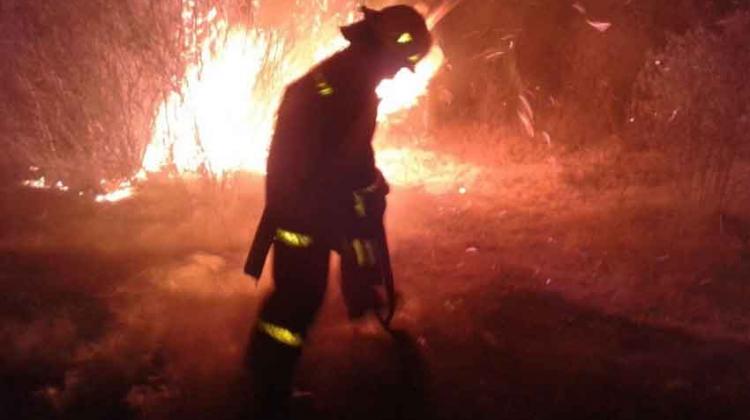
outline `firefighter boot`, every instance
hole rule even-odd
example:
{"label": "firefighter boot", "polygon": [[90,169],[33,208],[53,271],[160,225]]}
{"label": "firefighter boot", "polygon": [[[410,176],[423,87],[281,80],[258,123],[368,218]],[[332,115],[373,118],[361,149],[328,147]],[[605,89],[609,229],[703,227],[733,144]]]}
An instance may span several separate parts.
{"label": "firefighter boot", "polygon": [[250,347],[248,364],[253,394],[253,420],[285,420],[289,418],[289,406],[292,389],[292,383],[295,369],[301,353],[301,349],[278,341],[262,331],[258,330],[254,335]]}

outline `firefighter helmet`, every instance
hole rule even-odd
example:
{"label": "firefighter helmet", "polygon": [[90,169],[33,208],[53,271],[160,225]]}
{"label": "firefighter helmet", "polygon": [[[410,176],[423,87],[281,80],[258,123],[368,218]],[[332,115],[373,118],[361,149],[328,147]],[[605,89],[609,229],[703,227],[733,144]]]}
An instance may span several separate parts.
{"label": "firefighter helmet", "polygon": [[411,68],[426,55],[432,44],[432,39],[424,17],[412,7],[404,5],[397,5],[378,10],[370,9],[363,6],[361,9],[364,14],[363,20],[341,29],[343,34],[351,43],[364,42],[374,42],[386,51],[390,57],[400,61],[406,66]]}

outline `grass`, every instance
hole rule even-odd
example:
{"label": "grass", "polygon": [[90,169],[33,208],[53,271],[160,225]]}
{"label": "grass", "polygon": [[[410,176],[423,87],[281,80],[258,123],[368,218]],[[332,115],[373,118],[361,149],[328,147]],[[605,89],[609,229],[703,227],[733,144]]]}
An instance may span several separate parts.
{"label": "grass", "polygon": [[[313,335],[301,377],[334,412],[397,418],[390,403],[412,409],[422,404],[444,409],[443,418],[484,418],[489,415],[535,413],[538,419],[557,418],[574,409],[628,419],[621,409],[643,412],[640,394],[656,418],[683,413],[690,419],[715,409],[741,412],[744,366],[750,316],[748,308],[750,268],[740,239],[718,225],[717,215],[688,206],[658,170],[661,157],[613,149],[572,153],[498,137],[491,152],[479,146],[486,131],[468,131],[465,144],[436,147],[482,170],[467,193],[432,194],[418,188],[395,188],[389,198],[388,223],[396,277],[404,299],[395,321],[413,337],[396,350],[368,325],[353,328],[344,321],[335,286]],[[271,284],[266,276],[258,289],[239,271],[262,205],[262,178],[240,175],[220,183],[198,180],[153,180],[141,185],[135,198],[115,204],[98,204],[77,195],[4,187],[2,205],[3,306],[4,372],[22,380],[2,398],[17,398],[24,410],[54,410],[76,418],[115,417],[129,411],[149,418],[189,417],[189,412],[224,412],[241,392],[232,386],[258,299]],[[705,366],[707,354],[718,355],[738,369]],[[372,380],[358,389],[350,386],[361,373]],[[540,404],[539,395],[557,395],[552,403]],[[512,149],[530,153],[516,160]],[[49,345],[62,350],[50,355]]]}
{"label": "grass", "polygon": [[[389,222],[396,252],[406,243],[411,247],[432,249],[434,255],[453,254],[465,257],[466,248],[477,247],[479,257],[494,266],[508,265],[525,267],[541,285],[551,278],[551,287],[586,300],[599,298],[601,307],[634,312],[630,315],[737,334],[747,325],[736,320],[745,316],[741,303],[747,296],[748,264],[742,239],[729,229],[719,227],[719,216],[694,206],[675,191],[661,165],[665,157],[645,152],[628,152],[612,143],[594,150],[572,153],[516,138],[507,139],[485,127],[464,130],[465,142],[433,140],[438,149],[482,170],[467,195],[448,193],[435,196],[418,190],[396,190],[390,199]],[[137,251],[167,253],[202,251],[243,258],[262,205],[262,178],[239,176],[223,181],[155,180],[141,185],[135,199],[113,204],[98,205],[72,195],[23,190],[5,206],[7,225],[2,245],[7,248],[71,248],[110,253]],[[456,128],[439,133],[446,138],[455,138]],[[525,150],[524,158],[513,157]]]}

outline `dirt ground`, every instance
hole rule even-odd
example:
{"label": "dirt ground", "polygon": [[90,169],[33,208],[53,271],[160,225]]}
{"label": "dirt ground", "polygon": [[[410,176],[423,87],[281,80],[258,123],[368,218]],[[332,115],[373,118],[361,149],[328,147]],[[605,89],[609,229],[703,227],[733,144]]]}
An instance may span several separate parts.
{"label": "dirt ground", "polygon": [[[398,285],[403,299],[390,336],[371,321],[354,325],[346,321],[333,274],[326,303],[308,343],[299,374],[299,388],[313,393],[294,408],[298,418],[348,419],[750,419],[750,267],[740,241],[702,217],[685,218],[661,185],[627,189],[584,182],[588,174],[567,171],[564,163],[552,162],[486,169],[467,193],[432,194],[419,188],[395,189],[389,199],[388,224]],[[200,181],[153,181],[141,186],[136,198],[113,204],[95,204],[86,196],[6,186],[1,192],[0,257],[0,418],[121,419],[234,419],[247,393],[239,384],[242,358],[259,299],[271,285],[267,276],[256,286],[240,269],[262,203],[261,180],[252,177],[219,185]]]}

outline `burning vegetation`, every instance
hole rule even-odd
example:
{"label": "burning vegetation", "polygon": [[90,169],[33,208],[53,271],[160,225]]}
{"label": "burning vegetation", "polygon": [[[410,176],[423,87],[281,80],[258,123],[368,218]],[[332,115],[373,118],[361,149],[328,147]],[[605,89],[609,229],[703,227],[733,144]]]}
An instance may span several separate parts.
{"label": "burning vegetation", "polygon": [[[750,140],[748,136],[750,9],[736,1],[431,1],[411,2],[429,15],[437,43],[413,73],[405,70],[381,84],[376,145],[378,165],[393,186],[387,216],[396,281],[403,298],[394,321],[402,334],[385,338],[369,324],[349,326],[334,289],[303,360],[301,384],[313,392],[314,407],[296,408],[312,418],[536,418],[743,419],[750,408],[750,310]],[[259,298],[270,285],[267,277],[257,287],[241,274],[241,263],[262,208],[265,160],[284,86],[346,44],[337,29],[357,18],[358,0],[98,0],[36,1],[4,0],[0,4],[0,121],[4,148],[0,154],[0,328],[1,418],[206,418],[233,418],[245,398],[240,383],[242,357]],[[371,1],[367,6],[380,7],[393,2]]]}
{"label": "burning vegetation", "polygon": [[[105,123],[99,115],[74,116],[84,127],[65,122],[51,122],[52,115],[35,115],[34,132],[19,136],[18,143],[19,153],[36,168],[40,165],[53,174],[23,181],[26,186],[57,189],[71,178],[73,183],[84,188],[96,183],[92,173],[100,175],[98,201],[111,201],[112,197],[126,198],[132,182],[144,180],[154,173],[221,178],[240,171],[262,174],[278,105],[285,86],[300,76],[315,63],[345,46],[346,42],[338,33],[338,28],[351,22],[356,16],[356,2],[325,2],[311,6],[298,6],[300,18],[281,24],[271,19],[285,5],[253,3],[240,5],[210,4],[185,0],[179,7],[179,23],[172,21],[175,37],[161,41],[177,44],[166,50],[163,45],[125,46],[144,56],[107,57],[112,64],[99,71],[102,78],[112,78],[94,88],[103,90],[92,93],[119,111],[135,112],[132,99],[147,87],[160,95],[148,101],[153,110],[138,109],[140,121],[135,122],[130,114],[116,116],[108,123],[127,127],[119,141],[97,139],[99,144],[82,146],[90,136],[102,137]],[[393,125],[392,116],[416,106],[445,57],[437,44],[413,72],[404,69],[391,80],[384,80],[377,90],[380,99],[379,120],[382,126]],[[421,161],[426,152],[402,146],[385,150],[387,158],[380,162],[397,183],[427,181],[431,178],[444,178],[445,174],[430,173]],[[36,113],[48,111],[37,102],[42,87],[33,85],[26,74],[19,73],[19,81],[26,89]],[[118,19],[124,14],[134,19],[144,12],[145,3],[119,6],[109,18]],[[46,59],[35,55],[62,54],[65,45],[30,45],[35,58]],[[144,61],[154,60],[148,53],[175,64],[164,68],[150,67],[152,80],[142,74]],[[52,6],[18,12],[41,20],[57,12]],[[76,89],[53,71],[41,74],[41,79],[56,78],[60,89]],[[76,112],[74,106],[54,97],[52,107],[70,108],[69,112]],[[23,140],[42,131],[49,135],[45,142]],[[104,93],[108,88],[116,91],[126,89],[128,94],[109,98]],[[143,27],[127,27],[120,36],[131,37]],[[66,139],[52,138],[50,132],[67,130]],[[404,172],[399,162],[411,161],[412,168]],[[399,144],[391,139],[382,139],[381,144]],[[91,80],[80,80],[90,90]],[[413,167],[424,168],[418,177]],[[73,91],[67,101],[76,101]],[[437,9],[436,13],[444,13],[445,7]],[[65,124],[58,129],[50,124]],[[435,157],[439,163],[447,159]],[[74,37],[69,42],[81,41]]]}

